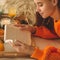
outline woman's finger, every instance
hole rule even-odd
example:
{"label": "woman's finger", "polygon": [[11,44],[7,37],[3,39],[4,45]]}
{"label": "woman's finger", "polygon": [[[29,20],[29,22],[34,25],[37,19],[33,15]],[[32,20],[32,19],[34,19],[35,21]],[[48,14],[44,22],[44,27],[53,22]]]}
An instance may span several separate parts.
{"label": "woman's finger", "polygon": [[20,27],[20,31],[21,30],[31,31],[32,28],[30,26],[26,25],[22,27]]}
{"label": "woman's finger", "polygon": [[20,27],[25,27],[25,24],[17,24],[13,26]]}
{"label": "woman's finger", "polygon": [[26,46],[28,45],[18,40],[17,39],[14,43],[15,45],[22,46]]}
{"label": "woman's finger", "polygon": [[14,43],[10,41],[8,43],[12,46],[14,46]]}
{"label": "woman's finger", "polygon": [[18,24],[14,26],[21,28],[19,29],[21,30],[24,31],[22,30],[30,31],[31,33],[32,27],[31,26],[23,24]]}
{"label": "woman's finger", "polygon": [[17,40],[15,41],[14,42],[15,46],[20,46],[25,45],[23,43],[18,40]]}

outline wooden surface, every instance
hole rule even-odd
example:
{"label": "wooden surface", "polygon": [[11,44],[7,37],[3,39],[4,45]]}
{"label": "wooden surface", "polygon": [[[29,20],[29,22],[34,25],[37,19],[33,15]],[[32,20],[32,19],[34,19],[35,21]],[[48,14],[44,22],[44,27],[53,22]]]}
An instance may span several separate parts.
{"label": "wooden surface", "polygon": [[26,55],[22,53],[12,52],[0,52],[0,60],[36,60],[34,59],[33,59]]}
{"label": "wooden surface", "polygon": [[60,39],[49,39],[51,40],[47,39],[43,39],[38,37],[33,37],[32,39],[34,42],[35,46],[40,47],[38,48],[43,49],[47,46],[53,46],[59,48],[60,48]]}
{"label": "wooden surface", "polygon": [[[24,54],[18,54],[13,52],[14,51],[16,51],[10,46],[8,45],[10,44],[4,44],[5,48],[5,52],[1,53],[0,54],[0,60],[34,60],[36,59],[32,59],[28,57],[24,56]],[[60,48],[60,39],[56,39],[52,40],[53,39],[47,40],[49,39],[44,39],[37,37],[32,37],[32,40],[35,46],[40,47],[38,48],[43,49],[47,46],[54,46],[58,48]],[[23,55],[23,57],[21,56]]]}
{"label": "wooden surface", "polygon": [[12,52],[7,52],[1,51],[0,54],[0,60],[36,60],[32,58],[31,58],[28,56],[22,53]]}
{"label": "wooden surface", "polygon": [[[60,48],[60,39],[56,39],[52,40],[53,39],[47,40],[49,39],[44,39],[37,37],[33,37],[32,40],[35,45],[36,46],[40,48],[41,49],[43,49],[47,46],[54,46],[58,48]],[[21,55],[19,59],[19,56],[17,59],[16,57],[12,58],[6,58],[7,57],[3,58],[0,58],[2,60],[36,60],[34,59],[29,58],[25,57],[21,57]],[[5,50],[8,51],[8,49]],[[7,54],[6,52],[5,56]],[[16,54],[13,55],[16,56]],[[13,54],[10,56],[11,57]],[[9,55],[7,56],[9,57]],[[6,47],[7,47],[7,46],[6,45]],[[10,54],[10,53],[9,52],[9,54]]]}
{"label": "wooden surface", "polygon": [[[60,39],[56,39],[52,40],[53,39],[47,40],[49,39],[44,39],[37,37],[33,37],[32,40],[33,43],[31,44],[38,47],[41,49],[43,49],[47,46],[53,46],[59,48],[60,48]],[[7,43],[4,44],[5,48],[5,52],[16,52],[16,50],[11,46]]]}
{"label": "wooden surface", "polygon": [[0,58],[0,60],[34,60],[36,59],[26,58]]}

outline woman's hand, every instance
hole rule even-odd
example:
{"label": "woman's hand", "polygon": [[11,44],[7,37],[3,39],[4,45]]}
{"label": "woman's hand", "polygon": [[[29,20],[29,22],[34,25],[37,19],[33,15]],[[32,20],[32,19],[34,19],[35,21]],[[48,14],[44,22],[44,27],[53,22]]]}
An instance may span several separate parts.
{"label": "woman's hand", "polygon": [[18,24],[14,26],[21,28],[20,29],[20,30],[24,30],[29,31],[32,33],[34,33],[36,31],[36,27],[34,26],[23,24]]}
{"label": "woman's hand", "polygon": [[12,48],[15,48],[16,51],[20,53],[23,53],[27,55],[31,55],[34,49],[34,47],[28,45],[23,43],[18,40],[14,41],[13,43],[11,42],[9,42],[10,45],[14,47]]}

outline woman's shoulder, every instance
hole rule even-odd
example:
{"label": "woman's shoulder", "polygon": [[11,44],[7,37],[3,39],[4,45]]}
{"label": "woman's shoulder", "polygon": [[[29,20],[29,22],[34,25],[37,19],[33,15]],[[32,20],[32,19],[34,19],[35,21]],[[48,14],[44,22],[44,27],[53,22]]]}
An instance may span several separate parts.
{"label": "woman's shoulder", "polygon": [[54,22],[54,27],[55,31],[60,38],[60,19],[55,21]]}

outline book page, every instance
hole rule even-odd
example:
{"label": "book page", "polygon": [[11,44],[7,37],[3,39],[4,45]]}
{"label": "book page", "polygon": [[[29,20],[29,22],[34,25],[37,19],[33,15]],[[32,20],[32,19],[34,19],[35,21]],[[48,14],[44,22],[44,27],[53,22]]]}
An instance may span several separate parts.
{"label": "book page", "polygon": [[20,30],[20,28],[15,26],[11,24],[7,25],[5,25],[4,36],[4,41],[10,40],[14,40],[12,41],[17,40],[18,40],[22,42],[23,43],[30,45],[31,45],[31,33],[28,31],[22,30],[24,31]]}

